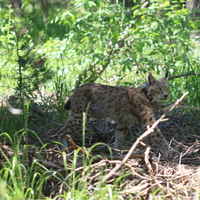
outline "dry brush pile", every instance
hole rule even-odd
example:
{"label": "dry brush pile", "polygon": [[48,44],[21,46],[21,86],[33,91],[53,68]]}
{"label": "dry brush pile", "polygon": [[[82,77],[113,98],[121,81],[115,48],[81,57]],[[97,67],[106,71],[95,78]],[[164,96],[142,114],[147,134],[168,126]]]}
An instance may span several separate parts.
{"label": "dry brush pile", "polygon": [[[164,198],[169,199],[200,199],[200,131],[200,124],[194,122],[186,122],[184,118],[180,119],[177,115],[172,115],[170,121],[163,122],[162,132],[171,131],[175,131],[178,139],[181,134],[181,130],[188,133],[178,143],[174,138],[173,143],[175,148],[182,152],[180,157],[170,160],[166,159],[161,156],[155,156],[155,151],[148,146],[138,149],[138,144],[143,144],[141,141],[153,131],[153,127],[149,128],[145,133],[138,137],[134,144],[128,150],[120,151],[113,149],[114,155],[111,155],[108,145],[102,143],[91,148],[79,148],[76,142],[67,136],[71,145],[70,149],[64,151],[60,149],[60,145],[54,142],[57,137],[56,133],[59,129],[60,125],[49,120],[48,127],[48,131],[43,132],[39,136],[43,143],[50,143],[41,151],[41,145],[36,138],[27,131],[27,137],[21,139],[21,156],[23,156],[23,145],[27,143],[31,145],[27,148],[27,166],[33,162],[38,162],[41,166],[41,170],[49,172],[49,176],[43,189],[43,195],[49,197],[54,197],[59,194],[66,192],[71,188],[69,180],[74,180],[74,189],[81,189],[81,183],[85,183],[88,195],[102,188],[106,185],[118,192],[118,199],[160,199]],[[111,136],[114,132],[115,126],[112,122],[102,121],[100,125],[98,121],[92,120],[88,129],[93,130],[86,133],[86,145],[91,146],[96,142],[104,142],[110,145],[113,141]],[[1,142],[0,163],[0,169],[2,169],[6,160],[5,156],[10,159],[13,157],[14,151],[11,145],[5,137]],[[37,121],[47,116],[40,113],[40,117],[36,112],[31,109],[32,117],[35,116],[33,125],[37,126]],[[155,126],[160,122],[165,120],[165,115],[162,115],[156,123]],[[197,134],[193,134],[187,127],[188,123]],[[99,136],[106,132],[108,136],[103,138]],[[131,132],[134,128],[133,126],[129,134],[133,134]],[[93,134],[94,130],[99,134]]]}

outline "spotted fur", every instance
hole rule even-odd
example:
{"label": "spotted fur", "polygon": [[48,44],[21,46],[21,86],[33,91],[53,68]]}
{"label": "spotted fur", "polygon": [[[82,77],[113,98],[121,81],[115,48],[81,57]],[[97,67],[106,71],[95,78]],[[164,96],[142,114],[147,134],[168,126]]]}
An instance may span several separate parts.
{"label": "spotted fur", "polygon": [[[141,124],[146,128],[147,126],[151,126],[155,121],[153,110],[156,105],[160,102],[168,98],[169,87],[167,82],[168,78],[168,74],[163,78],[156,80],[150,73],[148,77],[148,82],[142,86],[137,88],[123,87],[118,87],[106,85],[96,84],[86,84],[75,90],[75,91],[69,99],[64,108],[70,110],[70,114],[68,119],[66,123],[62,129],[58,133],[59,137],[59,141],[63,143],[66,146],[68,146],[65,136],[67,133],[73,137],[71,138],[76,137],[76,133],[82,133],[82,120],[83,112],[85,112],[89,102],[90,102],[90,106],[88,112],[88,117],[92,117],[98,119],[106,118],[110,118],[114,120],[117,124],[117,129],[115,133],[115,147],[121,149],[123,148],[124,142],[124,134],[131,125],[137,122]],[[154,132],[150,135],[150,139],[157,145],[161,152],[164,156],[169,156],[169,143],[165,140],[158,127],[157,127]]]}

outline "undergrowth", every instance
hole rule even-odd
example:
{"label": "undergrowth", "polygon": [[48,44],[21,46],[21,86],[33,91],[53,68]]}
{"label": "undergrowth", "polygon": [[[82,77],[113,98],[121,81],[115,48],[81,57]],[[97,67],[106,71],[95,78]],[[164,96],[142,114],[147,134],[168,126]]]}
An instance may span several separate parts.
{"label": "undergrowth", "polygon": [[[175,116],[173,120],[175,123],[180,125],[180,133],[183,137],[177,137],[184,141],[186,145],[192,144],[186,151],[189,149],[193,152],[193,158],[189,154],[189,161],[190,165],[177,164],[164,161],[163,163],[151,160],[150,162],[154,170],[154,179],[149,173],[148,168],[143,158],[143,152],[139,153],[139,159],[132,158],[116,173],[105,183],[102,182],[103,177],[109,173],[114,167],[120,163],[121,156],[113,156],[112,149],[108,146],[109,142],[104,140],[105,143],[97,143],[87,148],[88,144],[87,138],[90,137],[86,129],[84,135],[85,140],[81,141],[82,148],[75,149],[71,152],[62,152],[56,138],[54,137],[55,133],[60,127],[53,122],[53,129],[50,125],[50,120],[45,122],[47,126],[44,130],[44,124],[36,123],[43,120],[43,116],[35,113],[32,109],[36,109],[34,103],[26,102],[24,108],[24,113],[21,115],[12,115],[7,118],[8,114],[4,108],[1,109],[1,115],[5,119],[1,120],[0,149],[0,199],[4,200],[41,199],[53,199],[57,200],[64,199],[81,199],[91,200],[102,199],[139,199],[143,198],[160,199],[170,198],[173,199],[191,199],[200,200],[200,195],[199,186],[200,174],[198,156],[199,145],[197,141],[193,140],[190,142],[189,137],[198,138],[198,121],[194,114],[184,116],[182,121],[179,117]],[[181,162],[188,162],[187,156],[185,161],[182,157]],[[169,128],[173,127],[170,121]],[[185,121],[189,123],[185,127]],[[14,130],[12,124],[16,124]],[[197,167],[193,166],[196,162]],[[128,153],[125,150],[124,154]]]}
{"label": "undergrowth", "polygon": [[[92,183],[87,181],[90,174],[91,176],[91,171],[90,167],[92,164],[92,160],[89,156],[88,151],[84,151],[86,152],[82,162],[82,173],[77,173],[77,165],[80,149],[75,151],[71,162],[69,163],[66,153],[62,153],[59,164],[62,163],[63,169],[61,172],[57,171],[45,164],[42,164],[48,161],[48,152],[46,159],[42,155],[50,149],[47,149],[45,144],[39,148],[33,145],[24,144],[22,137],[26,137],[27,131],[15,133],[13,139],[6,133],[2,133],[1,136],[7,139],[10,144],[9,147],[1,145],[0,153],[1,157],[0,174],[0,196],[1,200],[6,200],[39,199],[43,198],[48,199],[58,199],[62,198],[67,199],[106,199],[104,198],[113,199],[117,199],[119,196],[117,190],[112,186],[99,184],[92,187]],[[35,156],[33,155],[33,151],[37,151]],[[99,173],[104,175],[103,171]],[[102,180],[99,175],[99,180]]]}

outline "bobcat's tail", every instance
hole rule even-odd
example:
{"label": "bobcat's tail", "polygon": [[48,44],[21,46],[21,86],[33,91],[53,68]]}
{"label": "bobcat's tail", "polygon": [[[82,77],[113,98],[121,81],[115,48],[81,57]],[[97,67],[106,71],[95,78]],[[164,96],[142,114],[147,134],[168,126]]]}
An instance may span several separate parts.
{"label": "bobcat's tail", "polygon": [[71,108],[71,100],[69,98],[68,100],[64,106],[64,107],[66,110],[70,110]]}

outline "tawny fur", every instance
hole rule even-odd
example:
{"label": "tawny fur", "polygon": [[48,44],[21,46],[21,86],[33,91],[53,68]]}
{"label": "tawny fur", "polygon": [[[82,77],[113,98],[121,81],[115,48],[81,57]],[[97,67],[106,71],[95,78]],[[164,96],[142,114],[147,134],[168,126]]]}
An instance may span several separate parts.
{"label": "tawny fur", "polygon": [[[66,123],[62,129],[58,133],[59,137],[59,141],[66,146],[68,145],[66,139],[65,135],[68,134],[73,137],[71,138],[76,137],[76,133],[82,133],[82,124],[83,112],[85,112],[89,102],[90,106],[88,112],[88,117],[92,117],[97,119],[108,118],[113,119],[117,124],[117,129],[115,135],[115,147],[121,149],[123,148],[124,142],[124,134],[127,129],[133,124],[137,122],[141,123],[144,127],[151,126],[155,122],[155,118],[153,112],[154,107],[160,102],[168,98],[169,87],[167,82],[168,78],[168,73],[164,78],[157,80],[150,74],[148,77],[148,82],[142,86],[137,88],[123,87],[117,87],[105,85],[97,84],[86,84],[77,89],[72,95],[69,99],[65,106],[66,109],[70,109],[70,114],[68,119]],[[154,132],[150,135],[150,139],[158,146],[162,154],[169,157],[169,144],[164,138],[157,126]]]}

